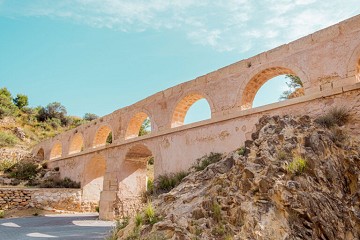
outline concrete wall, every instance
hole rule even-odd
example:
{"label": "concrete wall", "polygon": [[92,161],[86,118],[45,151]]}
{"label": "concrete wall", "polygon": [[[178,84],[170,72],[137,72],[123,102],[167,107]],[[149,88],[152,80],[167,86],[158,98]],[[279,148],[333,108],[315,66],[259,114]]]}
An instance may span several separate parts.
{"label": "concrete wall", "polygon": [[[264,114],[275,115],[289,114],[318,116],[332,106],[347,106],[357,120],[359,115],[360,47],[360,15],[290,43],[233,64],[190,81],[162,91],[132,105],[118,110],[110,114],[38,144],[34,149],[34,155],[43,150],[45,159],[50,159],[50,167],[60,167],[61,176],[71,178],[76,181],[81,181],[84,191],[89,197],[101,195],[100,214],[102,218],[112,218],[117,214],[127,214],[138,206],[137,198],[144,189],[146,159],[151,155],[155,157],[155,177],[165,173],[187,169],[200,157],[211,152],[228,152],[240,147],[251,135],[258,119]],[[252,102],[258,89],[271,78],[283,74],[294,74],[300,77],[304,85],[305,96],[270,105],[252,109]],[[212,115],[210,120],[183,126],[183,119],[191,105],[203,97],[208,101]],[[136,133],[140,127],[142,120],[147,117],[151,119],[152,133],[146,136],[136,137]],[[110,131],[113,135],[113,143],[105,146],[105,140]],[[358,120],[354,121],[354,131],[359,131]],[[105,173],[103,179],[98,177]],[[103,190],[99,185],[103,184]]]}

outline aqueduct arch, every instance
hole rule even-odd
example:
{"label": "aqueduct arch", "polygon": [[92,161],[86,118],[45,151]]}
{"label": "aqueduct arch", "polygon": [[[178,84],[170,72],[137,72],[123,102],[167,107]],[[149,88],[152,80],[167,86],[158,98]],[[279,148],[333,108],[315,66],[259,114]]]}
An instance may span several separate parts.
{"label": "aqueduct arch", "polygon": [[84,139],[81,133],[76,133],[72,138],[70,143],[69,150],[69,154],[73,154],[78,153],[82,151],[84,147]]}
{"label": "aqueduct arch", "polygon": [[139,136],[139,132],[144,121],[149,118],[148,114],[144,113],[145,112],[140,112],[136,114],[130,119],[126,132],[125,136],[125,140],[126,139],[134,138]]}
{"label": "aqueduct arch", "polygon": [[[94,138],[93,144],[93,148],[104,146],[106,145],[106,142],[108,137],[111,132],[112,134],[112,130],[109,126],[105,125],[100,127],[99,127]],[[114,137],[115,136],[112,136],[112,140]]]}
{"label": "aqueduct arch", "polygon": [[131,147],[128,151],[125,157],[125,161],[123,163],[121,167],[122,171],[119,183],[119,191],[123,195],[129,197],[136,197],[140,196],[146,190],[147,176],[147,162],[153,155],[149,148],[143,144],[137,144]]}
{"label": "aqueduct arch", "polygon": [[37,152],[36,156],[37,160],[42,161],[45,159],[45,153],[43,148],[40,148]]}
{"label": "aqueduct arch", "polygon": [[199,93],[191,93],[182,98],[177,104],[173,112],[172,118],[171,121],[171,128],[172,128],[184,125],[184,121],[187,113],[191,106],[198,101],[202,99],[205,99],[210,107],[211,113],[213,113],[213,108],[211,103],[208,98],[204,97],[204,95]]}
{"label": "aqueduct arch", "polygon": [[247,84],[246,84],[245,88],[242,92],[240,103],[241,110],[244,110],[252,108],[252,105],[257,92],[266,82],[275,77],[282,75],[286,75],[286,74],[298,76],[294,71],[288,68],[282,67],[270,67],[272,68],[267,68],[261,71],[251,78]]}
{"label": "aqueduct arch", "polygon": [[96,155],[92,157],[88,163],[86,165],[84,170],[84,174],[82,183],[83,193],[83,197],[86,202],[91,202],[97,205],[100,200],[100,194],[103,189],[103,185],[104,177],[106,170],[106,162],[105,158],[101,155],[100,154],[96,154]]}
{"label": "aqueduct arch", "polygon": [[60,141],[56,141],[53,145],[53,146],[50,153],[50,160],[57,158],[60,158],[62,155],[62,145]]}

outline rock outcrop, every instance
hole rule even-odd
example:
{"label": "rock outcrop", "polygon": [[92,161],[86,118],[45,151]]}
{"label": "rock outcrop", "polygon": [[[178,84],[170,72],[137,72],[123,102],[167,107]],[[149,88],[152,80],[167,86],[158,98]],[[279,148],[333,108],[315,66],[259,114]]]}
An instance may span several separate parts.
{"label": "rock outcrop", "polygon": [[[262,117],[257,126],[257,130],[252,136],[252,140],[247,141],[243,149],[230,153],[219,162],[208,166],[205,170],[192,173],[185,178],[180,185],[168,193],[161,195],[152,202],[161,220],[153,225],[145,225],[139,229],[142,240],[154,234],[165,239],[318,239],[360,239],[360,205],[359,198],[360,148],[358,136],[351,137],[344,126],[331,129],[321,127],[308,117]],[[130,231],[134,224],[130,224],[122,234]],[[119,238],[126,239],[126,233]]]}

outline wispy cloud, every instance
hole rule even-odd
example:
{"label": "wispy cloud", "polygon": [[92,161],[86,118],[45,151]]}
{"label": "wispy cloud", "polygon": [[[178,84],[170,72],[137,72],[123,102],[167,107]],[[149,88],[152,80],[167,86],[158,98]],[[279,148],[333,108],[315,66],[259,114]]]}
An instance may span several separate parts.
{"label": "wispy cloud", "polygon": [[250,0],[222,0],[218,1],[204,0],[174,0],[170,1],[156,0],[63,0],[56,1],[48,0],[34,0],[25,2],[20,0],[0,0],[0,14],[15,16],[42,16],[65,19],[98,28],[107,28],[122,31],[142,31],[150,29],[167,30],[174,30],[183,32],[192,43],[211,47],[219,51],[233,51],[246,52],[255,47],[261,50],[272,47],[280,43],[285,43],[352,16],[360,12],[360,6],[357,0],[348,0],[345,5],[343,0],[324,1],[320,0],[266,0],[257,2]]}

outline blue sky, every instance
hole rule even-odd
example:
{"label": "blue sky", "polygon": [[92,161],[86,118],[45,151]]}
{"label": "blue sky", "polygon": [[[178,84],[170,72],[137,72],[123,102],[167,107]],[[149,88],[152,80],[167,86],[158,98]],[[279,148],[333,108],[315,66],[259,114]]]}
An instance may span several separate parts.
{"label": "blue sky", "polygon": [[[104,115],[117,109],[131,104],[159,91],[194,78],[235,62],[288,42],[360,13],[360,4],[358,0],[333,0],[329,1],[317,0],[224,0],[220,1],[200,0],[68,0],[0,0],[0,87],[7,87],[13,94],[23,93],[29,96],[31,106],[44,105],[56,101],[61,102],[67,109],[69,114],[81,116],[88,112]],[[267,86],[255,104],[259,105],[276,100],[284,89],[284,82],[279,80]],[[207,115],[206,110],[193,111],[199,116]]]}

